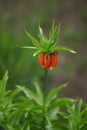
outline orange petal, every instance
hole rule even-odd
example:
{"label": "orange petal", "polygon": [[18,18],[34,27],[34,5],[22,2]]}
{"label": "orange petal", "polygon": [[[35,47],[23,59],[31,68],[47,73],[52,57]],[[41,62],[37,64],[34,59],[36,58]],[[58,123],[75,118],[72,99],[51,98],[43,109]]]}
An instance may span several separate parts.
{"label": "orange petal", "polygon": [[44,64],[45,68],[48,68],[46,69],[50,68],[51,62],[52,61],[51,56],[50,54],[46,54],[45,57]]}
{"label": "orange petal", "polygon": [[50,69],[52,69],[56,67],[57,66],[58,58],[58,53],[56,52],[54,52],[50,55],[52,56],[52,61],[50,67]]}
{"label": "orange petal", "polygon": [[44,61],[45,53],[40,53],[38,56],[40,65],[43,66],[44,66]]}

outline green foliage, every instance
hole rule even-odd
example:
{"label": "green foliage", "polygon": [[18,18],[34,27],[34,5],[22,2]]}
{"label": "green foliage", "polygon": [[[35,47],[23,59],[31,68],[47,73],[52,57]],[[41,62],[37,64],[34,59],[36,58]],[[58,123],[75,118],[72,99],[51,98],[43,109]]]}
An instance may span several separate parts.
{"label": "green foliage", "polygon": [[[33,91],[28,88],[27,88],[24,86],[17,85],[17,87],[14,91],[8,90],[6,90],[6,85],[8,78],[8,72],[6,72],[2,79],[1,81],[0,79],[0,129],[2,128],[5,130],[43,130],[43,118],[45,118],[45,122],[46,130],[86,130],[87,128],[87,105],[81,100],[83,99],[77,100],[76,100],[69,98],[64,98],[59,97],[59,94],[61,90],[65,88],[68,84],[69,83],[66,83],[57,87],[53,89],[45,96],[46,102],[45,106],[43,104],[43,93],[40,87],[37,83],[34,83],[35,87],[35,91]],[[45,114],[43,114],[43,113],[44,106],[45,108]]]}
{"label": "green foliage", "polygon": [[[17,48],[16,45],[21,45],[21,47],[24,43],[26,44],[27,42],[27,45],[31,43],[30,42],[27,38],[24,37],[27,37],[25,33],[21,33],[19,37],[19,34],[18,33],[14,34],[16,33],[7,32],[6,30],[2,29],[2,31],[0,31],[0,78],[1,78],[5,71],[8,70],[9,72],[9,74],[10,78],[8,83],[9,87],[10,88],[14,89],[14,84],[17,82],[21,83],[21,84],[23,83],[28,84],[32,81],[30,80],[38,80],[39,78],[42,74],[42,72],[40,72],[40,69],[41,69],[38,65],[37,58],[32,59],[32,53],[29,52],[29,50],[21,49]],[[38,69],[39,73],[37,73],[35,72],[37,71]],[[34,72],[32,68],[36,68],[34,70]],[[29,81],[28,79],[29,76]],[[34,74],[36,73],[36,75]],[[2,26],[3,28],[3,25]]]}
{"label": "green foliage", "polygon": [[67,109],[68,109],[67,113],[63,112],[60,112],[60,115],[64,118],[66,119],[67,123],[67,129],[70,130],[74,130],[72,129],[77,130],[86,130],[87,128],[87,105],[83,103],[85,102],[81,101],[83,100],[82,99],[78,100],[74,105],[73,103],[72,107],[69,105],[67,105]]}
{"label": "green foliage", "polygon": [[57,25],[55,28],[54,23],[54,21],[53,21],[51,29],[49,34],[49,38],[47,38],[43,32],[42,28],[41,28],[39,24],[38,29],[38,34],[39,40],[38,40],[31,35],[30,33],[25,30],[26,33],[29,38],[32,42],[35,47],[28,46],[24,46],[21,48],[33,49],[35,51],[33,55],[35,56],[40,53],[42,52],[51,53],[55,51],[67,51],[71,53],[77,53],[75,51],[65,46],[58,45],[57,47],[58,40],[59,42],[60,30],[60,23],[57,28]]}

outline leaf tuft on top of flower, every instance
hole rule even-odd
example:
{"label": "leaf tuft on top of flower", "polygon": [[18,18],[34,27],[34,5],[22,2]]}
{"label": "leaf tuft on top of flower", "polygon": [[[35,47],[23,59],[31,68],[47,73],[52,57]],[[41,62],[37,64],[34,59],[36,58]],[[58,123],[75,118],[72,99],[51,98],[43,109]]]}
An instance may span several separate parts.
{"label": "leaf tuft on top of flower", "polygon": [[49,33],[49,37],[45,37],[47,36],[44,34],[43,30],[40,26],[40,25],[39,23],[38,30],[38,34],[39,40],[38,40],[34,37],[26,30],[25,31],[25,32],[29,38],[32,42],[34,46],[24,46],[20,48],[33,49],[34,51],[33,57],[34,56],[35,56],[39,54],[40,53],[48,53],[46,54],[54,53],[56,51],[67,51],[71,53],[77,53],[75,51],[70,48],[69,48],[65,46],[58,45],[59,38],[60,34],[60,22],[58,26],[55,26],[55,21],[53,20],[51,28]]}

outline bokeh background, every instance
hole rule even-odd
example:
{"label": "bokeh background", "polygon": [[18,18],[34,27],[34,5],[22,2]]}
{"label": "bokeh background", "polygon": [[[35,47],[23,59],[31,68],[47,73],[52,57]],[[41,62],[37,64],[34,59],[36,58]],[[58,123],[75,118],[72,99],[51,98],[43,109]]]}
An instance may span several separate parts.
{"label": "bokeh background", "polygon": [[59,60],[58,67],[52,71],[48,71],[48,81],[47,90],[49,90],[57,86],[62,83],[69,81],[69,87],[68,87],[60,94],[63,96],[71,97],[76,98],[83,98],[86,102],[87,100],[87,1],[85,0],[0,0],[0,77],[1,79],[6,70],[8,70],[9,74],[8,89],[14,89],[16,84],[26,85],[28,87],[34,88],[33,83],[31,82],[35,81],[39,82],[42,86],[43,81],[44,69],[40,67],[39,63],[38,62],[38,57],[32,57],[33,51],[26,49],[21,49],[16,47],[16,45],[25,46],[32,45],[31,41],[30,40],[26,35],[24,31],[24,29],[26,29],[33,35],[37,38],[37,28],[39,21],[41,25],[41,26],[46,34],[47,35],[48,35],[53,19],[55,19],[55,23],[57,26],[60,21],[61,25],[61,32],[60,39],[58,44],[61,45],[65,45],[77,51],[77,54],[75,55],[69,53],[63,52],[59,52]]}

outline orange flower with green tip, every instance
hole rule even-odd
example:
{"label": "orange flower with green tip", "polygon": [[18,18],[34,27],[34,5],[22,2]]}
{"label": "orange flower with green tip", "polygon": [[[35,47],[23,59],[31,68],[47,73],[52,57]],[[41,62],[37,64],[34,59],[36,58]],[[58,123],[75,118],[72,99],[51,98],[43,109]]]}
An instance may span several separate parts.
{"label": "orange flower with green tip", "polygon": [[34,46],[25,46],[21,48],[33,49],[34,50],[34,54],[32,55],[34,56],[38,55],[40,65],[46,68],[47,69],[52,69],[56,67],[58,62],[58,52],[61,51],[67,51],[72,53],[76,53],[76,52],[69,48],[65,46],[59,45],[58,44],[60,32],[60,23],[57,28],[57,25],[55,28],[54,23],[54,21],[53,21],[51,29],[49,35],[48,39],[43,32],[42,28],[41,28],[39,24],[38,29],[38,34],[39,40],[38,40],[31,35],[30,33],[25,30],[25,31],[27,35],[30,39],[32,42]]}

